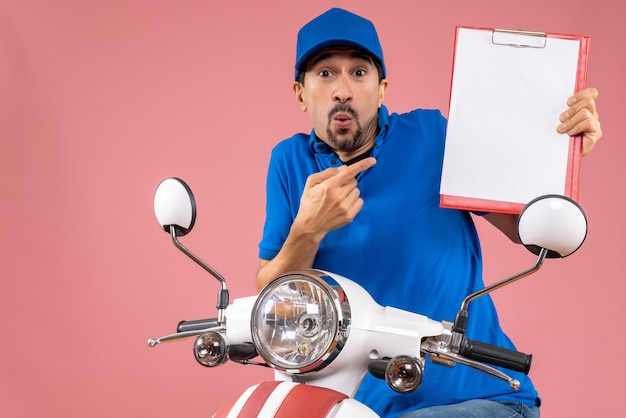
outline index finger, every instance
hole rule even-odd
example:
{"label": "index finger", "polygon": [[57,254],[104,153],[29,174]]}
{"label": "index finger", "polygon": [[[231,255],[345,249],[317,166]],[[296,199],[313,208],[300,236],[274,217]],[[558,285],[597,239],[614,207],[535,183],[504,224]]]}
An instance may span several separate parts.
{"label": "index finger", "polygon": [[572,105],[582,100],[587,97],[589,97],[594,100],[598,97],[598,93],[597,89],[590,87],[591,88],[586,88],[577,92],[572,96],[568,99],[568,105]]}
{"label": "index finger", "polygon": [[376,164],[376,159],[372,157],[368,157],[364,159],[352,164],[348,166],[344,166],[340,167],[340,172],[337,174],[342,176],[347,179],[352,179],[362,172],[372,167]]}

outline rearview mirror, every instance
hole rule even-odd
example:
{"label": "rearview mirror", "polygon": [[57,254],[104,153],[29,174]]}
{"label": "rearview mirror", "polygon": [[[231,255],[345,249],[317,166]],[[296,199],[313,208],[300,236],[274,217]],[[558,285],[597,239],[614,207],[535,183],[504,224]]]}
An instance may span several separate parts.
{"label": "rearview mirror", "polygon": [[538,255],[542,248],[548,250],[546,257],[551,258],[565,257],[575,252],[585,240],[587,232],[587,219],[581,207],[571,199],[560,195],[546,195],[535,199],[528,203],[520,214],[518,222],[518,231],[521,242],[532,252]]}
{"label": "rearview mirror", "polygon": [[154,212],[159,223],[164,230],[169,233],[171,227],[175,227],[176,236],[183,236],[190,232],[195,223],[196,213],[196,202],[190,187],[181,179],[172,177],[162,181],[157,188],[154,199]]}

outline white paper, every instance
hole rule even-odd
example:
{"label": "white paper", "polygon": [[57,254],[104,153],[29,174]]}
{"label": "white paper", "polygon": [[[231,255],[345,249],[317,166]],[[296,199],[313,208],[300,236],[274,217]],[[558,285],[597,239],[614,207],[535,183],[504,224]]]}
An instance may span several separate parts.
{"label": "white paper", "polygon": [[492,44],[492,31],[460,28],[457,37],[447,134],[440,194],[505,202],[526,203],[541,195],[554,193],[563,194],[566,186],[569,145],[569,137],[556,131],[560,114],[567,108],[566,101],[575,91],[580,45],[580,40],[547,37],[542,48],[519,47]]}

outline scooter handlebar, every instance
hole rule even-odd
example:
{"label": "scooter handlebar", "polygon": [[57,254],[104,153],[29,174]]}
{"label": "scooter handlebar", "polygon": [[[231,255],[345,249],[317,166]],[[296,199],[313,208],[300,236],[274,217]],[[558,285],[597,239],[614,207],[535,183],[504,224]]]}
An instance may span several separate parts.
{"label": "scooter handlebar", "polygon": [[219,322],[217,318],[210,318],[206,319],[187,321],[182,321],[178,323],[177,328],[177,332],[198,331],[218,326]]}
{"label": "scooter handlebar", "polygon": [[532,361],[532,354],[527,354],[514,350],[508,349],[474,340],[463,338],[460,348],[459,354],[470,359],[481,362],[528,374]]}

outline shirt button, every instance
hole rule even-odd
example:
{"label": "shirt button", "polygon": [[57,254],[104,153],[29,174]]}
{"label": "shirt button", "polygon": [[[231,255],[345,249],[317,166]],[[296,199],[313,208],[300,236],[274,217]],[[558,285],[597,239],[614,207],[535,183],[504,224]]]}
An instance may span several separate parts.
{"label": "shirt button", "polygon": [[337,164],[336,160],[332,160],[331,163],[333,166]]}

